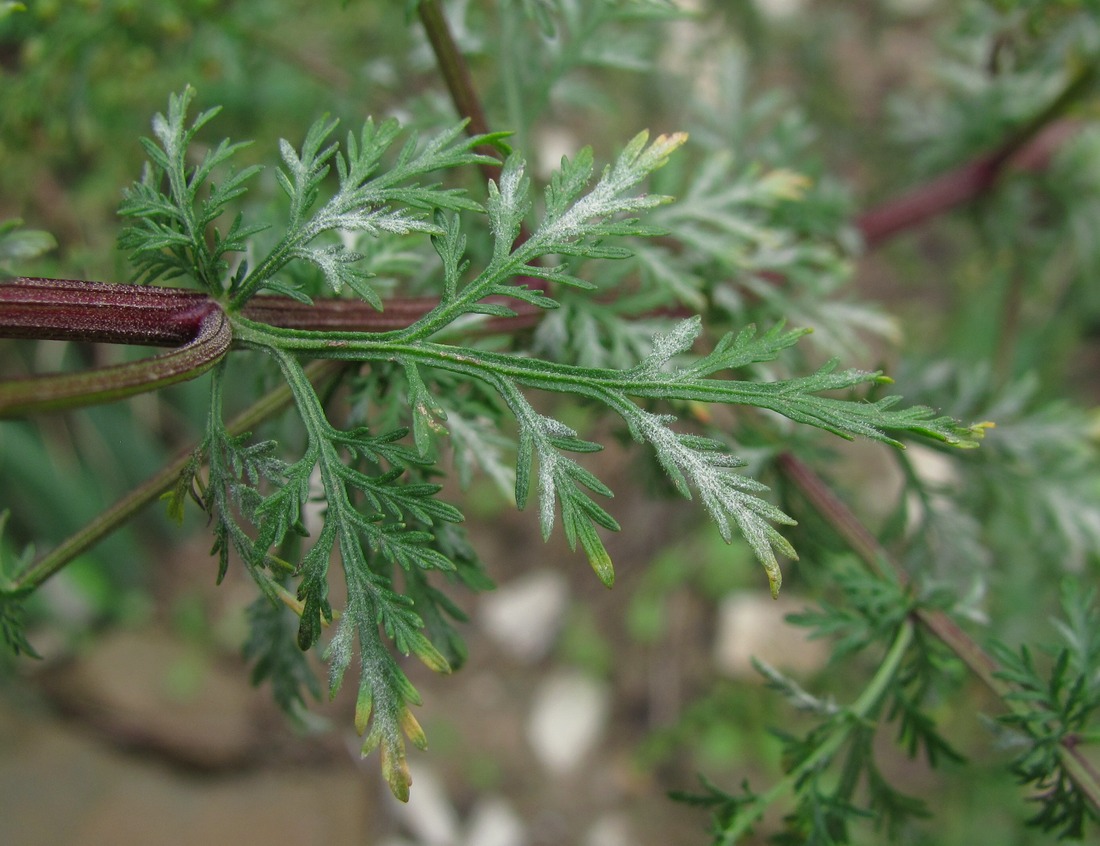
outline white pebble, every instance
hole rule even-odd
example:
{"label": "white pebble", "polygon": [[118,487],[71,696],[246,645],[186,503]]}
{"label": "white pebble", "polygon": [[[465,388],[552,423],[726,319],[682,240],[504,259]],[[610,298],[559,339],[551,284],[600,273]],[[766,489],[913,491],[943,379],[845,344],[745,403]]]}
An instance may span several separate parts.
{"label": "white pebble", "polygon": [[631,846],[638,841],[632,834],[627,817],[622,813],[615,812],[602,815],[595,821],[585,834],[583,841],[583,846]]}
{"label": "white pebble", "polygon": [[720,604],[714,647],[714,659],[717,669],[725,675],[735,678],[760,679],[759,675],[752,666],[751,659],[756,656],[779,669],[800,673],[808,673],[821,668],[829,658],[827,640],[808,640],[807,630],[788,623],[785,615],[805,610],[805,603],[782,597],[775,601],[763,592],[743,591],[727,595]]}
{"label": "white pebble", "polygon": [[607,686],[577,672],[562,672],[548,678],[541,683],[536,693],[527,726],[527,738],[539,761],[550,772],[559,776],[568,774],[578,766],[597,744],[605,727],[609,711],[610,695]]}
{"label": "white pebble", "polygon": [[805,0],[756,0],[756,4],[759,11],[765,17],[774,21],[780,21],[789,19],[799,14],[804,10]]}
{"label": "white pebble", "polygon": [[459,841],[459,824],[458,815],[441,780],[431,768],[421,765],[417,766],[410,764],[412,783],[409,800],[406,804],[393,799],[391,805],[393,811],[403,828],[409,832],[420,846],[455,846]]}
{"label": "white pebble", "polygon": [[513,657],[525,663],[535,663],[549,652],[562,625],[568,600],[568,588],[566,578],[555,570],[542,570],[518,578],[483,596],[480,603],[478,618],[484,630],[496,645]]}
{"label": "white pebble", "polygon": [[464,843],[468,846],[528,846],[528,838],[524,823],[510,803],[500,797],[488,797],[482,799],[472,810]]}

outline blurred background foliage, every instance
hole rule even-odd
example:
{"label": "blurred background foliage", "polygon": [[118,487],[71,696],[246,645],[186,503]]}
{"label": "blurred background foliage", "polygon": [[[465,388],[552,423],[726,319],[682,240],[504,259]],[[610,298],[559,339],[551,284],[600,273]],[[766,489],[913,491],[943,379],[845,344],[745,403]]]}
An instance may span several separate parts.
{"label": "blurred background foliage", "polygon": [[[1100,14],[1086,2],[887,0],[866,3],[619,0],[453,0],[445,8],[495,129],[508,129],[539,175],[586,143],[604,160],[639,129],[691,131],[691,145],[655,178],[654,189],[679,199],[651,217],[671,235],[601,275],[631,279],[611,314],[681,307],[704,311],[716,331],[783,320],[816,330],[801,352],[771,371],[788,373],[839,355],[846,366],[886,367],[903,396],[969,420],[997,421],[983,448],[961,456],[920,448],[895,456],[848,449],[761,418],[709,421],[767,474],[774,455],[789,448],[822,460],[831,479],[926,590],[949,588],[954,611],[1007,643],[1048,636],[1062,576],[1095,581],[1100,557],[1099,293],[1100,146],[1095,79],[1100,62]],[[138,176],[149,121],[171,92],[193,84],[204,107],[221,103],[220,134],[256,141],[240,164],[273,160],[278,137],[297,139],[322,111],[354,127],[365,117],[395,115],[414,128],[435,129],[454,118],[427,43],[405,3],[325,0],[28,0],[25,10],[0,17],[0,220],[19,218],[56,238],[56,248],[33,261],[9,260],[6,269],[22,274],[122,281],[131,274],[114,245],[121,188]],[[13,511],[0,555],[32,542],[49,548],[195,438],[206,387],[197,382],[110,407],[0,427],[0,505]],[[662,642],[679,601],[710,616],[726,594],[756,585],[747,551],[700,539],[678,517],[663,548],[639,566],[610,615],[572,614],[559,659],[614,678],[619,656]],[[700,770],[727,784],[776,777],[778,748],[760,726],[799,723],[772,692],[692,671],[659,730],[642,720],[637,756],[670,787],[682,787]],[[80,558],[30,609],[80,639],[106,621],[133,621],[155,613],[157,569],[182,536],[157,510]],[[862,244],[858,213],[1027,132],[1038,116],[1055,129],[1048,146],[1014,168],[980,199],[868,252]],[[904,842],[946,844],[1047,842],[1019,832],[1028,809],[1008,773],[983,763],[935,782],[901,756],[891,765],[930,802],[940,821]],[[592,364],[626,365],[644,351],[654,325],[640,318],[597,320],[566,295],[534,335],[535,350]],[[848,559],[839,542],[774,475],[769,477],[801,525],[791,534],[803,560],[788,567],[788,591],[838,598],[830,575]],[[106,362],[134,352],[67,344],[0,341],[0,376]],[[943,676],[942,728],[968,756],[1006,761],[947,693],[976,683],[951,670]],[[814,690],[841,697],[878,659],[872,654],[813,676]],[[431,278],[417,278],[417,257],[393,248],[394,275],[429,289]],[[268,171],[248,202],[271,203],[277,191]],[[640,489],[663,488],[652,467],[634,467]],[[881,842],[871,828],[852,842]],[[203,535],[194,515],[184,531]]]}

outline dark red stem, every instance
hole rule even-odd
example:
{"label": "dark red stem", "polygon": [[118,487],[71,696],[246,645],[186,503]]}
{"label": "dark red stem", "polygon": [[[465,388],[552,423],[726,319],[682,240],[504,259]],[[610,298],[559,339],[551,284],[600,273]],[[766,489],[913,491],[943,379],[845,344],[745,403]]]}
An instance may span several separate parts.
{"label": "dark red stem", "polygon": [[1044,169],[1053,153],[1077,127],[1063,116],[1094,92],[1096,80],[1100,75],[1100,64],[1086,63],[1078,66],[1058,94],[1042,109],[1005,138],[995,150],[945,174],[930,183],[866,213],[856,220],[868,247],[874,246],[892,235],[916,225],[979,196],[989,189],[1009,165],[1023,170]]}
{"label": "dark red stem", "polygon": [[[171,352],[143,360],[75,373],[12,380],[0,383],[0,419],[111,401],[199,376],[224,355],[233,343],[230,321],[215,300],[202,293],[179,289],[25,277],[0,284],[0,338],[29,338],[175,347]],[[432,298],[396,298],[387,300],[383,313],[359,300],[321,300],[311,305],[280,296],[256,296],[243,308],[245,318],[292,330],[381,332],[401,329],[416,321],[439,302]],[[489,319],[484,325],[485,331],[516,331],[536,324],[542,312],[526,304],[494,297],[517,308],[517,317]]]}
{"label": "dark red stem", "polygon": [[72,280],[29,278],[23,277],[0,285],[0,337],[87,341],[155,346],[179,346],[197,337],[203,320],[218,306],[204,294],[180,289],[155,288]]}
{"label": "dark red stem", "polygon": [[[154,346],[177,346],[195,338],[205,317],[219,306],[206,294],[184,289],[23,277],[0,284],[0,338],[30,338],[44,340],[70,340]],[[308,304],[283,296],[255,296],[242,308],[243,317],[282,328],[322,331],[382,332],[405,328],[439,304],[437,299],[429,297],[387,298],[382,313],[363,301],[347,299],[324,299]],[[518,317],[486,321],[491,329],[513,331],[534,325],[542,312],[536,308],[501,296],[489,300],[517,308]]]}
{"label": "dark red stem", "polygon": [[1053,154],[1077,128],[1072,122],[1063,121],[1048,126],[1022,147],[1003,147],[954,169],[911,191],[869,210],[858,217],[856,223],[868,249],[874,248],[892,236],[912,228],[975,199],[990,190],[1007,169],[1022,171],[1036,171],[1045,168]]}
{"label": "dark red stem", "polygon": [[11,380],[0,383],[0,419],[108,402],[196,377],[214,365],[231,348],[232,334],[228,319],[218,304],[203,294],[175,289],[160,289],[77,281],[22,278],[0,286],[0,337],[90,341],[176,347],[172,351],[142,360],[79,372]]}
{"label": "dark red stem", "polygon": [[[457,113],[468,121],[467,132],[471,135],[484,135],[490,132],[484,108],[474,85],[470,68],[456,42],[440,3],[436,0],[419,0],[418,13]],[[507,305],[528,318],[537,313],[537,308],[524,301],[508,301]],[[521,277],[521,281],[532,290],[549,292],[549,284],[545,279],[534,277]],[[486,180],[496,179],[498,167],[482,163],[481,170]],[[525,242],[530,236],[529,228],[522,222],[515,246]],[[486,155],[494,156],[500,152],[492,148],[484,147],[479,150]]]}

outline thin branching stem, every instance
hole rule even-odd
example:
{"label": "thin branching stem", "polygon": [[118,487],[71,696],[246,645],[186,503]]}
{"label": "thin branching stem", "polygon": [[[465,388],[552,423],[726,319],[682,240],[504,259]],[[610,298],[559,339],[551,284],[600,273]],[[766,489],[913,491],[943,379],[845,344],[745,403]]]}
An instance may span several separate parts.
{"label": "thin branching stem", "polygon": [[997,148],[935,178],[913,190],[869,210],[858,217],[856,223],[867,249],[872,249],[891,238],[972,200],[990,190],[1007,169],[1015,166],[1025,169],[1043,169],[1052,153],[1076,127],[1059,119],[1092,90],[1100,70],[1094,63],[1079,66],[1056,97],[1044,108],[1010,134]]}
{"label": "thin branching stem", "polygon": [[[189,463],[194,460],[195,450],[193,445],[182,451],[158,472],[133,489],[40,559],[14,582],[7,592],[14,596],[29,595],[40,585],[63,568],[76,557],[125,524],[141,510],[170,490]],[[282,411],[291,403],[292,395],[290,388],[284,384],[269,393],[228,422],[225,428],[231,434],[242,434]],[[342,364],[330,361],[318,361],[307,367],[307,374],[314,383],[330,381],[342,368]]]}
{"label": "thin branching stem", "polygon": [[[467,120],[466,130],[471,135],[488,135],[490,130],[483,105],[473,82],[471,71],[454,38],[440,3],[436,0],[421,0],[418,6],[418,12],[458,115]],[[518,319],[534,323],[541,314],[540,310],[527,302],[508,302],[515,312]],[[544,279],[526,277],[525,281],[532,290],[548,291],[549,286]],[[486,181],[498,178],[498,167],[482,163],[480,169]],[[526,241],[530,234],[526,224],[521,222],[517,245]],[[489,155],[499,153],[496,149],[486,148],[479,151]]]}
{"label": "thin branching stem", "polygon": [[754,798],[736,817],[730,827],[721,833],[720,846],[732,846],[751,829],[770,805],[789,792],[793,792],[804,778],[816,769],[824,768],[848,739],[852,730],[871,717],[893,685],[905,655],[913,639],[913,622],[905,621],[899,626],[889,649],[872,679],[855,702],[844,711],[844,720],[800,765],[793,769],[767,791]]}
{"label": "thin branching stem", "polygon": [[[903,570],[888,554],[866,528],[822,479],[802,461],[790,453],[783,453],[778,460],[778,466],[784,475],[857,554],[871,572],[881,576],[886,572],[904,584],[909,580]],[[1015,688],[998,675],[999,664],[946,613],[935,609],[918,608],[913,612],[917,621],[940,640],[1011,710],[1021,714],[1027,710],[1027,705],[1012,697]],[[1059,756],[1063,766],[1081,792],[1096,809],[1100,811],[1100,776],[1075,743],[1063,740],[1059,748]]]}
{"label": "thin branching stem", "polygon": [[[454,38],[441,6],[438,0],[421,0],[418,6],[418,13],[436,58],[440,70],[459,116],[468,120],[467,131],[472,135],[484,135],[490,132],[483,106],[474,86],[470,69]],[[487,179],[495,176],[495,168],[482,164],[482,171]],[[496,150],[490,149],[484,152],[491,154]]]}

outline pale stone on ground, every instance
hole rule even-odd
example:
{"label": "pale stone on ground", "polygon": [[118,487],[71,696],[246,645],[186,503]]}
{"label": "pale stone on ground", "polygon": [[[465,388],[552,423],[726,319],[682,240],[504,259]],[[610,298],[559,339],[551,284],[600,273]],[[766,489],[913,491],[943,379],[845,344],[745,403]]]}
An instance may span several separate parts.
{"label": "pale stone on ground", "polygon": [[517,578],[482,597],[477,617],[483,629],[496,645],[511,656],[525,663],[534,663],[548,654],[562,625],[568,600],[568,585],[564,576],[553,570],[541,570]]}
{"label": "pale stone on ground", "polygon": [[568,774],[577,768],[598,743],[605,727],[610,706],[610,692],[606,685],[576,672],[559,672],[543,681],[536,692],[527,726],[527,738],[539,761],[550,772],[560,776]]}
{"label": "pale stone on ground", "polygon": [[409,800],[406,804],[390,797],[394,815],[420,846],[455,846],[459,841],[459,821],[457,812],[448,796],[443,782],[433,769],[427,766],[410,764],[412,783]]}
{"label": "pale stone on ground", "polygon": [[583,841],[583,846],[633,846],[637,841],[632,834],[628,818],[624,813],[616,812],[611,812],[602,815],[595,821],[585,834]]}
{"label": "pale stone on ground", "polygon": [[785,620],[786,615],[805,610],[806,602],[783,597],[773,601],[767,593],[746,591],[729,594],[723,599],[718,611],[718,623],[714,646],[714,661],[718,671],[733,678],[760,679],[759,675],[752,666],[751,659],[755,656],[780,670],[801,674],[811,673],[824,667],[829,655],[827,640],[808,640],[806,629],[794,626]]}
{"label": "pale stone on ground", "polygon": [[778,21],[792,18],[804,11],[805,0],[756,0],[756,5],[761,14],[770,19]]}
{"label": "pale stone on ground", "polygon": [[465,839],[465,846],[527,846],[529,841],[524,823],[512,805],[502,797],[490,796],[480,800],[471,812]]}

